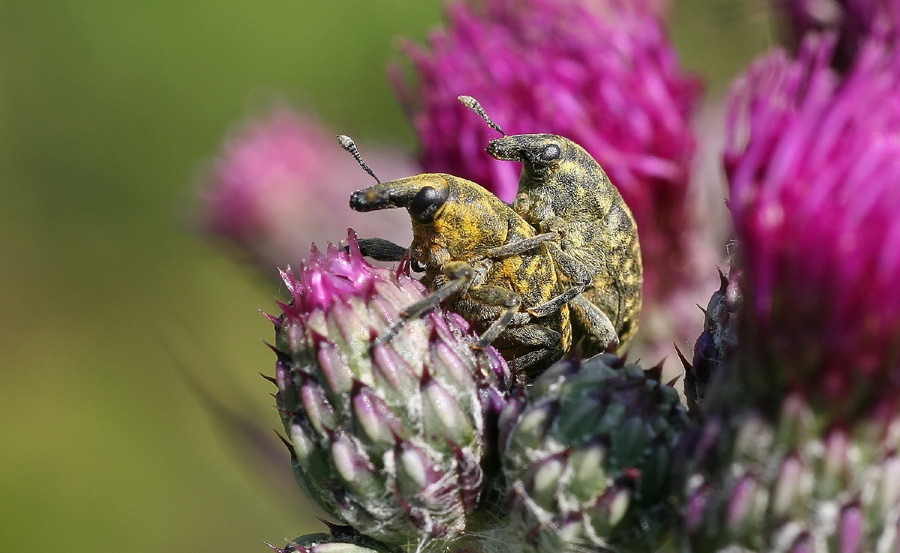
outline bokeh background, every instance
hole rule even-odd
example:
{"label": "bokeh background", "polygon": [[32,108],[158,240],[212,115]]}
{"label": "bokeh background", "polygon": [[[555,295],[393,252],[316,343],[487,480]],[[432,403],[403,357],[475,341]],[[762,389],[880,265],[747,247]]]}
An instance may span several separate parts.
{"label": "bokeh background", "polygon": [[[389,141],[413,150],[415,141],[384,76],[385,62],[397,56],[396,37],[420,39],[442,19],[439,2],[380,3],[265,0],[250,3],[206,0],[141,2],[105,0],[1,0],[0,5],[0,551],[143,552],[170,551],[265,552],[261,539],[277,542],[323,528],[286,473],[287,456],[268,429],[280,426],[265,382],[256,373],[272,373],[273,356],[261,342],[272,337],[271,326],[256,310],[270,308],[279,288],[191,231],[197,183],[229,131],[278,100],[315,110],[327,123],[362,141]],[[773,42],[764,0],[674,1],[671,32],[686,66],[706,76],[709,98],[716,98],[748,60]]]}

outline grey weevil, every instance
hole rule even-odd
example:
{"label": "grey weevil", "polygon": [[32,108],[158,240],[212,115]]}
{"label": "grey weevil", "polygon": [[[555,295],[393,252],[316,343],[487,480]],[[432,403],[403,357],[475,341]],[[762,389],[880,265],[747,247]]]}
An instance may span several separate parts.
{"label": "grey weevil", "polygon": [[[511,207],[544,236],[551,232],[562,254],[574,260],[575,271],[560,267],[562,274],[575,281],[586,271],[591,281],[569,302],[575,341],[583,340],[583,354],[590,355],[604,351],[612,345],[625,346],[637,331],[642,301],[643,272],[637,227],[632,214],[619,193],[597,161],[580,146],[568,138],[552,134],[529,134],[507,135],[488,116],[477,100],[469,96],[459,96],[459,102],[480,115],[488,125],[504,136],[488,142],[487,153],[496,159],[523,163],[518,193]],[[518,251],[512,244],[508,251]]]}

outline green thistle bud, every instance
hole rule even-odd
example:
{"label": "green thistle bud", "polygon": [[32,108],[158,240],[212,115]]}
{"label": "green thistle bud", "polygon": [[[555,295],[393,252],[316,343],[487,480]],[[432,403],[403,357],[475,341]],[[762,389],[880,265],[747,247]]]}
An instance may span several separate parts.
{"label": "green thistle bud", "polygon": [[628,364],[614,355],[601,355],[581,363],[569,360],[557,363],[539,378],[528,392],[528,398],[512,400],[501,418],[501,438],[504,449],[503,470],[511,493],[510,534],[519,540],[515,550],[532,552],[557,551],[590,551],[607,548],[631,551],[654,551],[673,516],[670,506],[672,490],[671,466],[675,450],[690,421],[674,388],[659,381],[660,370],[643,371],[638,365]]}
{"label": "green thistle bud", "polygon": [[461,316],[436,309],[420,319],[411,321],[385,345],[373,346],[373,339],[400,317],[403,308],[424,298],[426,288],[403,271],[375,268],[364,261],[352,232],[347,251],[330,247],[324,256],[314,248],[310,259],[296,277],[288,270],[282,275],[293,300],[281,306],[284,314],[272,319],[276,328],[276,400],[288,438],[295,475],[301,487],[334,518],[377,540],[422,551],[438,549],[461,536],[478,505],[486,479],[482,467],[504,397],[508,368],[493,348],[477,353],[470,346],[476,339]]}

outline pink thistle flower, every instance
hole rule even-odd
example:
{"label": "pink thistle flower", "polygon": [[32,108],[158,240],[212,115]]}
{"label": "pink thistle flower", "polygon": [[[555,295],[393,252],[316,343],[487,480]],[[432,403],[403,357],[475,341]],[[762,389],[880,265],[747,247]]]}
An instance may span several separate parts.
{"label": "pink thistle flower", "polygon": [[[730,99],[725,163],[738,250],[740,297],[729,303],[726,286],[715,317],[727,332],[707,336],[725,347],[705,348],[718,374],[703,403],[704,425],[696,438],[686,474],[685,529],[693,551],[827,551],[831,552],[896,551],[900,546],[900,490],[896,486],[900,441],[900,286],[900,101],[900,53],[878,41],[866,41],[843,76],[831,67],[837,36],[808,35],[794,60],[779,50],[756,62],[734,85]],[[733,318],[736,322],[737,344],[731,340]]]}
{"label": "pink thistle flower", "polygon": [[900,27],[900,4],[894,0],[779,0],[785,14],[791,39],[795,44],[799,44],[805,34],[811,31],[831,31],[838,34],[838,42],[833,54],[833,65],[843,71],[851,64],[861,45],[867,38],[876,35],[896,41]]}
{"label": "pink thistle flower", "polygon": [[[408,223],[399,214],[385,213],[381,218],[365,218],[348,208],[349,193],[363,185],[370,179],[336,143],[335,135],[311,115],[302,115],[280,105],[266,117],[251,122],[227,141],[200,193],[203,212],[201,226],[206,233],[236,246],[240,253],[266,271],[299,259],[304,252],[301,245],[316,241],[335,241],[345,235],[348,226],[356,226],[368,235],[382,237],[402,243],[408,242]],[[367,157],[379,174],[386,179],[416,173],[414,164],[397,152],[377,149],[367,153]]]}
{"label": "pink thistle flower", "polygon": [[900,54],[875,41],[866,44],[843,79],[828,66],[834,47],[834,38],[809,37],[803,44],[795,61],[778,51],[755,63],[734,88],[730,104],[729,137],[724,159],[731,190],[730,205],[744,265],[741,346],[743,359],[753,358],[747,375],[765,393],[780,394],[787,390],[813,390],[829,411],[851,413],[860,408],[875,408],[873,398],[894,404],[900,390],[900,244],[900,70]]}
{"label": "pink thistle flower", "polygon": [[428,48],[408,43],[405,48],[415,70],[415,87],[395,72],[397,90],[421,141],[421,160],[426,170],[447,171],[476,181],[509,202],[515,195],[521,166],[492,160],[483,152],[489,140],[497,137],[485,124],[456,101],[459,94],[474,95],[507,133],[556,133],[576,141],[600,162],[623,196],[637,220],[644,257],[644,296],[652,300],[683,274],[684,258],[692,223],[688,198],[688,176],[695,145],[688,121],[701,91],[698,80],[683,71],[651,2],[552,0],[491,0],[483,3],[459,2],[447,6],[447,29],[432,33]]}

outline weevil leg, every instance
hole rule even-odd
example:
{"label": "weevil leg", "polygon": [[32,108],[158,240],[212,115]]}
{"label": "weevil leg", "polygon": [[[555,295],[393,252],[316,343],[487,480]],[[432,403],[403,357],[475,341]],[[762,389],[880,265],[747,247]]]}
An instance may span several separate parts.
{"label": "weevil leg", "polygon": [[408,250],[404,247],[385,239],[377,238],[359,238],[358,242],[360,250],[363,256],[380,261],[400,261]]}
{"label": "weevil leg", "polygon": [[540,234],[530,238],[510,242],[498,247],[490,249],[485,256],[488,258],[499,258],[522,254],[531,250],[546,242],[554,240],[558,237],[556,233],[548,232],[549,233]]}
{"label": "weevil leg", "polygon": [[538,230],[543,233],[549,233],[561,238],[569,231],[569,225],[564,218],[557,216],[552,216],[545,219],[541,220],[537,226]]}
{"label": "weevil leg", "polygon": [[531,324],[522,326],[509,328],[506,336],[513,338],[515,342],[521,344],[529,346],[545,346],[550,347],[558,345],[561,339],[561,333],[551,328],[537,324]]}
{"label": "weevil leg", "polygon": [[572,279],[571,286],[564,293],[526,311],[534,317],[544,316],[561,307],[563,303],[569,303],[573,324],[584,331],[584,354],[587,356],[606,351],[610,344],[619,345],[619,338],[612,321],[602,309],[585,297],[583,293],[593,282],[591,274],[583,263],[561,250],[554,242],[547,245],[556,263],[558,271]]}
{"label": "weevil leg", "polygon": [[588,300],[582,295],[578,295],[570,302],[569,307],[573,324],[585,330],[583,349],[583,354],[587,357],[606,351],[610,345],[618,347],[619,339],[613,324],[607,315],[599,308]]}
{"label": "weevil leg", "polygon": [[542,304],[538,305],[527,310],[529,314],[536,318],[545,316],[559,309],[579,295],[593,282],[591,274],[587,268],[579,261],[564,252],[554,244],[549,245],[551,254],[560,273],[564,274],[572,280],[571,284],[566,291]]}
{"label": "weevil leg", "polygon": [[379,335],[372,343],[373,347],[383,345],[390,341],[408,321],[421,317],[425,313],[437,306],[448,297],[466,288],[474,277],[475,269],[466,262],[453,262],[448,264],[444,272],[449,277],[448,281],[421,300],[409,306],[402,311],[399,318]]}
{"label": "weevil leg", "polygon": [[508,328],[504,336],[504,342],[511,342],[528,346],[531,351],[515,356],[515,362],[517,370],[523,373],[534,373],[548,366],[562,357],[563,353],[561,342],[562,336],[560,332],[538,324],[531,324],[523,326]]}
{"label": "weevil leg", "polygon": [[[515,362],[516,371],[522,375],[536,377],[545,369],[561,358],[561,352],[553,349],[537,349],[520,356],[514,358]],[[526,379],[527,383],[531,379]]]}
{"label": "weevil leg", "polygon": [[471,287],[467,293],[473,300],[488,306],[506,308],[501,316],[495,320],[473,345],[473,349],[483,349],[492,343],[497,337],[502,332],[508,327],[513,318],[519,310],[521,302],[519,295],[507,289],[491,285],[484,285]]}
{"label": "weevil leg", "polygon": [[453,263],[452,273],[448,274],[450,280],[421,300],[405,308],[400,314],[400,318],[383,331],[373,343],[373,347],[386,344],[410,320],[418,318],[428,311],[434,308],[450,296],[466,288],[474,277],[475,271],[469,264],[463,262]]}

